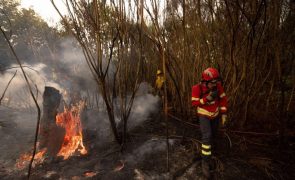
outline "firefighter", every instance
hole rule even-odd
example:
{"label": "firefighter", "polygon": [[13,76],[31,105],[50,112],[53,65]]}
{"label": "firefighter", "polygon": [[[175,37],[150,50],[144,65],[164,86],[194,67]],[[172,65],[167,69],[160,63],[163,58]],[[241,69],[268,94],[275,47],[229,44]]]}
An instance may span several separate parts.
{"label": "firefighter", "polygon": [[164,82],[165,82],[163,74],[161,70],[157,70],[155,86],[157,96],[158,94],[162,99],[164,95]]}
{"label": "firefighter", "polygon": [[202,74],[202,81],[198,84],[197,84],[192,87],[192,105],[196,109],[199,119],[202,138],[201,152],[202,156],[202,170],[203,174],[206,178],[210,178],[210,169],[209,165],[211,160],[212,152],[212,147],[213,143],[212,143],[215,138],[219,124],[220,118],[223,127],[228,119],[226,114],[227,110],[227,98],[221,83],[219,73],[217,69],[213,68],[207,68]]}

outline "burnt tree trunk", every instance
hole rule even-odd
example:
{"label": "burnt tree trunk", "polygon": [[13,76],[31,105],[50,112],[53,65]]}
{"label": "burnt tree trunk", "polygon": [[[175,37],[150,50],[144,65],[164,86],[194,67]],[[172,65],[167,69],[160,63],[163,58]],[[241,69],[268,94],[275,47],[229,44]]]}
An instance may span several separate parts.
{"label": "burnt tree trunk", "polygon": [[51,157],[52,157],[56,156],[60,149],[65,135],[65,129],[56,125],[56,116],[58,112],[58,108],[60,104],[62,96],[61,95],[58,90],[52,87],[45,87],[45,90],[43,96],[43,114],[41,119],[40,128],[40,142],[39,147],[40,149],[47,148],[47,155]]}

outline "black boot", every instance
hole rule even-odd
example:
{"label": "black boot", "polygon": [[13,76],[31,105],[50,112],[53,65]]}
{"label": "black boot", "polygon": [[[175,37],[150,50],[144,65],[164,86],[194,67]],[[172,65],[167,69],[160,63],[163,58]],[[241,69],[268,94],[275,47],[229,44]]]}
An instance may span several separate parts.
{"label": "black boot", "polygon": [[202,160],[202,171],[203,175],[206,179],[210,179],[210,175],[209,162],[206,160]]}
{"label": "black boot", "polygon": [[211,158],[209,162],[209,170],[211,171],[215,171],[217,167],[216,163],[216,159],[215,158]]}

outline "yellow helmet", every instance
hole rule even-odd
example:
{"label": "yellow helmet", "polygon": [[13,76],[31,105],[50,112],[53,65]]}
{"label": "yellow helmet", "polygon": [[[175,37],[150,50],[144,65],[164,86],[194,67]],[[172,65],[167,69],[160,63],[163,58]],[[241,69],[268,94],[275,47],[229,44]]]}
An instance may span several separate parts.
{"label": "yellow helmet", "polygon": [[163,74],[162,73],[162,71],[161,70],[157,70],[157,75]]}

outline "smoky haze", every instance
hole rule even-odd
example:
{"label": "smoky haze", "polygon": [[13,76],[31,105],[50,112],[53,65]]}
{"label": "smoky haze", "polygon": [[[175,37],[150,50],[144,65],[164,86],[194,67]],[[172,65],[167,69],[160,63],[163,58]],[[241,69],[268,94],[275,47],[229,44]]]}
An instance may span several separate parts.
{"label": "smoky haze", "polygon": [[[0,110],[0,143],[4,145],[0,147],[0,165],[13,166],[20,154],[29,152],[33,146],[34,133],[36,128],[37,116],[36,109],[32,99],[29,93],[27,85],[18,65],[14,63],[10,63],[5,66],[5,71],[0,74],[0,94],[2,95],[8,82],[16,71],[18,72],[12,81],[1,103]],[[53,56],[43,51],[42,57],[38,62],[36,57],[32,53],[30,58],[27,53],[23,55],[20,50],[16,52],[21,61],[30,83],[33,88],[33,92],[37,96],[39,105],[42,109],[42,97],[45,86],[51,86],[63,93],[71,89],[80,89],[82,92],[88,89],[95,89],[89,72],[81,49],[77,47],[75,41],[71,39],[64,39],[60,45],[58,53]]]}
{"label": "smoky haze", "polygon": [[[38,97],[38,103],[42,109],[42,97],[45,86],[51,86],[59,90],[63,95],[64,100],[69,101],[67,94],[77,90],[83,98],[87,97],[91,99],[97,99],[95,107],[89,107],[85,113],[81,115],[82,124],[84,129],[94,130],[97,134],[98,142],[107,142],[113,139],[107,114],[103,100],[99,94],[97,95],[98,90],[87,65],[82,51],[73,39],[64,39],[60,45],[59,53],[54,55],[54,60],[51,55],[44,55],[43,60],[39,62],[35,61],[27,61],[22,59],[23,66],[29,78],[30,83],[33,87],[37,86],[38,90],[34,88],[34,92]],[[2,94],[8,82],[17,69],[17,74],[10,85],[7,91],[0,107],[0,143],[6,145],[0,147],[0,164],[7,166],[13,166],[18,158],[23,153],[29,152],[32,148],[37,119],[37,115],[35,111],[35,107],[20,69],[17,64],[10,64],[0,76],[0,93]],[[146,82],[142,82],[134,100],[134,102],[128,122],[128,130],[131,130],[149,119],[149,116],[153,113],[158,112],[160,98],[151,94],[152,89],[151,85]],[[114,70],[114,65],[110,64],[109,76],[111,80]],[[118,107],[115,112],[117,124],[120,120],[119,115],[120,113]],[[22,53],[17,55],[22,58]],[[119,102],[118,98],[115,102]]]}
{"label": "smoky haze", "polygon": [[[161,109],[160,104],[160,100],[159,96],[155,96],[149,93],[153,89],[148,83],[144,82],[140,84],[139,89],[136,94],[128,121],[127,127],[129,131],[137,127],[149,119],[150,115],[157,113]],[[84,121],[83,125],[85,129],[94,130],[97,132],[97,137],[99,138],[99,142],[105,142],[110,141],[113,139],[108,118],[107,111],[101,96],[99,96],[98,101],[98,109],[91,109],[87,111],[85,115],[82,115],[82,121]],[[118,125],[120,121],[120,112],[119,108],[115,108],[115,118]],[[118,107],[119,99],[116,99],[115,102],[118,102],[114,105]]]}
{"label": "smoky haze", "polygon": [[[52,55],[46,54],[46,53],[42,55],[42,60],[32,62],[31,59],[35,59],[37,57],[31,57],[22,59],[22,54],[18,54],[22,61],[25,70],[30,80],[30,82],[33,87],[37,86],[39,91],[39,103],[41,99],[45,86],[51,86],[57,88],[63,94],[67,91],[80,91],[85,94],[87,90],[96,90],[95,84],[91,77],[92,77],[83,55],[81,48],[78,47],[75,40],[71,39],[64,39],[60,44],[60,49],[58,53],[54,55],[54,59],[52,59]],[[3,92],[8,82],[16,70],[19,71],[6,92],[6,95],[2,103],[7,106],[12,107],[24,108],[29,106],[34,106],[30,96],[29,96],[25,81],[18,65],[16,64],[11,64],[6,70],[3,74],[0,74],[0,80],[1,84],[0,88],[0,92]]]}

